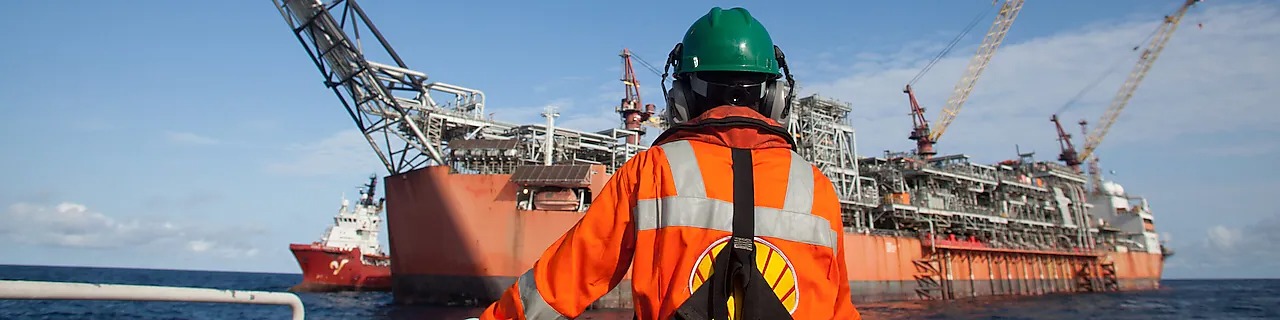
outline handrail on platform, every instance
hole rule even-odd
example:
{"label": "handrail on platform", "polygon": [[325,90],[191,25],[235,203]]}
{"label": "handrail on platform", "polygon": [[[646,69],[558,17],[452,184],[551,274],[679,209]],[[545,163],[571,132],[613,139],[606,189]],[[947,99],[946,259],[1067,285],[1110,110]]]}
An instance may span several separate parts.
{"label": "handrail on platform", "polygon": [[294,320],[305,319],[304,307],[301,301],[295,294],[282,292],[268,292],[185,287],[129,285],[62,282],[28,281],[0,280],[0,299],[47,300],[119,300],[142,301],[197,302],[287,305],[291,308]]}

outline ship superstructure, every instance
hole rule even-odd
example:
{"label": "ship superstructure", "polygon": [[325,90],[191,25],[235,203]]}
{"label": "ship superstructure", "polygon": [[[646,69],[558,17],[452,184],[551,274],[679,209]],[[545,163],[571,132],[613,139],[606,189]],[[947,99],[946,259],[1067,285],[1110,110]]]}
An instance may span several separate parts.
{"label": "ship superstructure", "polygon": [[[360,192],[360,196],[353,209],[349,200],[343,197],[338,212],[333,218],[333,224],[329,226],[317,244],[326,247],[347,250],[358,249],[365,254],[386,256],[386,254],[381,248],[379,237],[382,221],[381,214],[384,208],[385,199],[375,200],[377,184],[376,176],[373,176]],[[370,264],[385,263],[385,261],[379,261]]]}
{"label": "ship superstructure", "polygon": [[1132,250],[1158,254],[1168,254],[1161,242],[1155,228],[1155,219],[1147,201],[1144,197],[1128,194],[1120,184],[1110,181],[1103,181],[1099,189],[1091,199],[1091,205],[1095,210],[1090,214],[1097,219],[1097,224],[1102,228],[1112,230],[1117,234],[1112,240],[1125,250]]}
{"label": "ship superstructure", "polygon": [[[354,0],[322,4],[316,0],[272,0],[387,168],[388,217],[396,302],[407,303],[454,304],[466,301],[483,304],[495,299],[562,233],[577,221],[612,172],[647,146],[638,144],[646,126],[662,128],[661,114],[640,102],[629,50],[623,50],[625,97],[616,109],[620,114],[619,128],[590,132],[554,126],[558,111],[550,107],[542,113],[547,123],[518,125],[495,120],[485,113],[484,94],[478,90],[428,80],[425,73],[409,69]],[[940,125],[931,129],[910,87],[906,90],[912,105],[916,151],[863,156],[857,152],[855,131],[848,118],[852,104],[817,95],[796,99],[790,129],[797,143],[797,152],[816,165],[835,185],[843,210],[849,276],[856,301],[930,299],[950,299],[963,296],[1158,288],[1165,252],[1159,245],[1145,200],[1132,200],[1115,186],[1097,189],[1075,164],[1035,160],[1033,154],[1018,154],[1016,158],[992,164],[974,163],[964,154],[939,154],[932,146],[953,120],[1021,8],[1023,0],[1000,3],[996,19],[942,114]],[[630,301],[626,283],[597,302],[599,306],[626,306]],[[373,62],[367,53],[385,54],[393,63]],[[371,35],[377,40],[360,43],[360,34]]]}
{"label": "ship superstructure", "polygon": [[382,220],[380,216],[384,208],[385,199],[376,199],[377,176],[373,175],[360,191],[360,196],[353,207],[349,200],[344,195],[341,200],[341,205],[332,222],[318,241],[307,244],[294,243],[289,246],[290,250],[298,263],[303,276],[301,283],[292,287],[290,291],[377,291],[389,289],[391,259],[381,248],[379,236]]}

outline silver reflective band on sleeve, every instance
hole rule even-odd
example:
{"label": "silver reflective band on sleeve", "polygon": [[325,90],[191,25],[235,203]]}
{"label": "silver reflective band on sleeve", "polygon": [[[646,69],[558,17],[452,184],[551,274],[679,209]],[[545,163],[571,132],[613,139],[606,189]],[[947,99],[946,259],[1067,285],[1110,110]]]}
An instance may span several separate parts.
{"label": "silver reflective band on sleeve", "polygon": [[660,145],[666,156],[676,190],[678,196],[702,197],[706,197],[705,187],[699,166],[692,147],[689,141],[684,140],[680,140]]}
{"label": "silver reflective band on sleeve", "polygon": [[792,151],[790,168],[783,209],[788,211],[808,213],[812,212],[814,193],[814,175],[812,167],[802,156]]}
{"label": "silver reflective band on sleeve", "polygon": [[568,319],[550,306],[543,298],[541,294],[537,289],[534,273],[534,269],[531,268],[518,278],[517,283],[520,296],[523,307],[525,319],[533,320],[536,319]]}
{"label": "silver reflective band on sleeve", "polygon": [[[728,232],[732,232],[733,204],[715,199],[674,196],[655,200],[641,200],[637,202],[636,213],[636,222],[638,230],[651,230],[666,227],[692,227],[705,228]],[[810,214],[757,206],[755,210],[754,228],[756,236],[768,237],[835,248],[837,236],[827,220],[819,216]],[[663,214],[659,215],[659,205]]]}

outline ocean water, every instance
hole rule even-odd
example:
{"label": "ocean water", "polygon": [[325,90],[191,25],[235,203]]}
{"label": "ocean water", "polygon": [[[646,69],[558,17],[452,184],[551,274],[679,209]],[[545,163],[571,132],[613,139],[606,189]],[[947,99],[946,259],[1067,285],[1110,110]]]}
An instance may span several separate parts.
{"label": "ocean water", "polygon": [[[989,298],[943,302],[908,302],[859,304],[858,308],[866,319],[1280,319],[1280,280],[1165,280],[1160,290],[1133,292]],[[0,300],[0,319],[289,319],[288,306],[160,302]],[[25,280],[180,286],[243,290],[284,291],[302,278],[297,274],[277,274],[71,267],[9,266],[0,265],[0,280]],[[300,293],[309,319],[463,319],[477,315],[481,310],[470,308],[446,308],[391,305],[390,293],[348,293]],[[579,319],[631,319],[625,311],[592,311]]]}

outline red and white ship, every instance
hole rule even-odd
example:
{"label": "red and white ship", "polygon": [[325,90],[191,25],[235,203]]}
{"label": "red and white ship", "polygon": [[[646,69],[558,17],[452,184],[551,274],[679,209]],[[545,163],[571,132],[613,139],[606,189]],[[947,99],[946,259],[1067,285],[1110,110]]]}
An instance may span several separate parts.
{"label": "red and white ship", "polygon": [[298,262],[303,274],[303,281],[293,287],[289,291],[389,291],[391,282],[390,257],[382,251],[378,236],[382,219],[379,215],[384,209],[385,199],[374,200],[377,186],[375,175],[360,193],[360,197],[353,210],[344,195],[340,210],[334,218],[334,224],[327,229],[320,241],[307,244],[290,243],[290,249]]}

